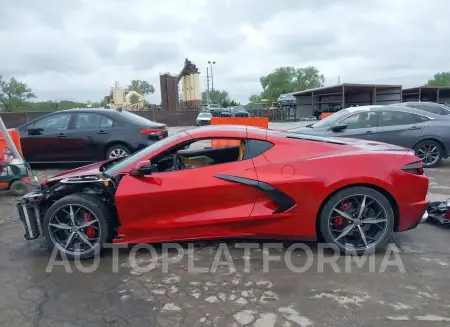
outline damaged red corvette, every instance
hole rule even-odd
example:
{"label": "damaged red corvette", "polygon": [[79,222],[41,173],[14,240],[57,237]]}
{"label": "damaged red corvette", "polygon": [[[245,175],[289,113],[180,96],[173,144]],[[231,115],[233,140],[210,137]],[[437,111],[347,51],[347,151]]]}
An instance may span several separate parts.
{"label": "damaged red corvette", "polygon": [[[426,214],[428,183],[420,161],[411,150],[382,143],[351,139],[326,138],[241,126],[218,125],[185,130],[160,141],[128,157],[115,159],[75,169],[46,180],[36,189],[19,200],[16,207],[25,230],[25,238],[29,240],[45,236],[48,240],[68,257],[88,258],[100,251],[105,243],[144,243],[233,237],[310,240],[319,239],[337,246],[342,252],[375,250],[386,245],[392,233],[415,228]],[[231,141],[225,146],[214,146],[216,140]]]}

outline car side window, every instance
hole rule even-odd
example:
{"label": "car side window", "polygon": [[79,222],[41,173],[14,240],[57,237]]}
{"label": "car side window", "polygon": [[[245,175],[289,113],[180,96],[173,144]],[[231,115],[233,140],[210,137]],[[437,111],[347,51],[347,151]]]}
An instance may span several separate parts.
{"label": "car side window", "polygon": [[109,117],[102,115],[101,114],[100,127],[106,128],[108,127],[112,127],[114,123],[113,119],[112,119]]}
{"label": "car side window", "polygon": [[379,125],[380,127],[387,126],[407,125],[412,124],[418,123],[422,121],[424,121],[422,117],[411,113],[409,113],[398,111],[381,111],[380,114]]}
{"label": "car side window", "polygon": [[376,127],[377,125],[377,113],[372,111],[373,112],[361,112],[350,116],[339,122],[339,125],[347,125],[346,129],[352,129],[365,128]]}
{"label": "car side window", "polygon": [[248,141],[247,139],[247,144],[245,156],[245,159],[250,159],[260,155],[268,150],[273,147],[273,144],[270,142],[262,140],[258,140],[250,139]]}
{"label": "car side window", "polygon": [[247,152],[247,140],[235,138],[220,139],[216,138],[209,138],[207,139],[198,139],[182,144],[178,144],[151,159],[152,164],[157,172],[168,172],[191,169],[198,169],[214,165],[225,164],[250,159],[246,156]]}
{"label": "car side window", "polygon": [[44,132],[47,131],[62,131],[67,130],[69,125],[71,114],[67,113],[65,114],[57,114],[46,117],[43,118],[27,126],[27,128],[40,128],[44,130]]}
{"label": "car side window", "polygon": [[77,129],[93,129],[103,127],[111,127],[113,124],[113,120],[108,117],[105,116],[97,113],[78,113],[76,119],[74,128]]}

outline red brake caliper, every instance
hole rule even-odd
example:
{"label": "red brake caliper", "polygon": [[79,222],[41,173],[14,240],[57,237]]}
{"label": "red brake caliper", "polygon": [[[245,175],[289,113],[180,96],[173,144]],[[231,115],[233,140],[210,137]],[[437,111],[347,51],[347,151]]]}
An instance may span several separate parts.
{"label": "red brake caliper", "polygon": [[[95,236],[95,228],[92,226],[88,226],[86,229],[86,234],[88,238],[94,238]],[[85,223],[90,221],[91,219],[90,215],[89,213],[85,213],[83,219]]]}
{"label": "red brake caliper", "polygon": [[[335,226],[339,228],[340,226],[341,228],[344,223],[344,218],[340,216],[337,216],[334,220]],[[344,202],[342,205],[343,207],[343,211],[347,211],[349,207],[349,206],[348,202]]]}

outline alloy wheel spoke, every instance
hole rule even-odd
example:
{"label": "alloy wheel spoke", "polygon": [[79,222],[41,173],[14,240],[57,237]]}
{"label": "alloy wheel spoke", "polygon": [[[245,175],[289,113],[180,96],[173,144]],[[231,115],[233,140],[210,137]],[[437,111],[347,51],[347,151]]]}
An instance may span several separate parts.
{"label": "alloy wheel spoke", "polygon": [[387,219],[383,218],[378,219],[368,218],[370,219],[366,219],[362,220],[362,223],[365,224],[376,224],[384,222],[387,222]]}
{"label": "alloy wheel spoke", "polygon": [[361,238],[366,248],[368,247],[368,245],[365,233],[364,232],[360,225],[358,225],[359,233],[360,231]]}
{"label": "alloy wheel spoke", "polygon": [[362,219],[361,218],[366,207],[366,202],[367,196],[364,196],[362,202],[361,202],[359,211],[358,215],[358,219]]}
{"label": "alloy wheel spoke", "polygon": [[348,226],[347,226],[337,238],[335,239],[336,241],[340,239],[350,233],[350,231],[352,231],[355,225],[356,224],[352,224]]}
{"label": "alloy wheel spoke", "polygon": [[70,227],[70,226],[66,224],[60,224],[62,223],[57,224],[51,223],[49,225],[58,229],[63,230],[69,230],[73,227]]}
{"label": "alloy wheel spoke", "polygon": [[79,226],[79,228],[84,228],[88,227],[97,222],[99,221],[96,219],[94,220],[93,220],[86,222]]}
{"label": "alloy wheel spoke", "polygon": [[75,234],[74,233],[70,233],[70,234],[64,246],[64,247],[66,250],[71,243]]}
{"label": "alloy wheel spoke", "polygon": [[353,222],[354,220],[350,215],[343,211],[339,210],[335,208],[334,207],[334,211],[335,211],[344,218],[349,220]]}
{"label": "alloy wheel spoke", "polygon": [[78,235],[80,239],[92,249],[93,247],[94,249],[94,246],[85,235],[81,232],[79,232]]}

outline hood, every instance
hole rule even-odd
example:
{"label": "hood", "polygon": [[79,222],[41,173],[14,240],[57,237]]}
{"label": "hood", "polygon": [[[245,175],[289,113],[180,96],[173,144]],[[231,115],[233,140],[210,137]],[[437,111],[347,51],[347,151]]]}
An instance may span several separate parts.
{"label": "hood", "polygon": [[86,176],[93,175],[97,175],[100,173],[99,168],[101,165],[110,160],[106,160],[104,161],[103,161],[91,164],[74,169],[58,174],[52,177],[47,179],[48,182],[53,182],[61,180],[67,178],[71,177]]}

